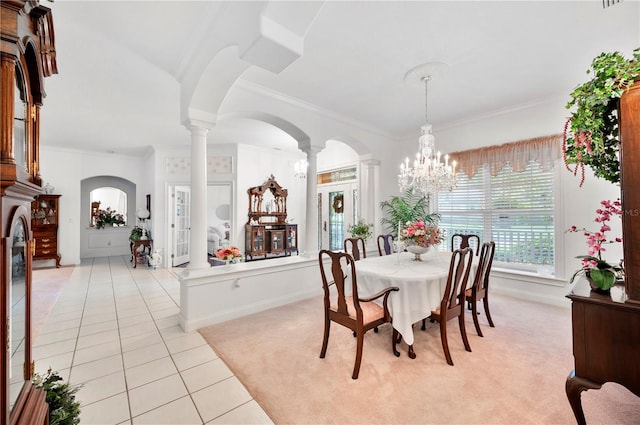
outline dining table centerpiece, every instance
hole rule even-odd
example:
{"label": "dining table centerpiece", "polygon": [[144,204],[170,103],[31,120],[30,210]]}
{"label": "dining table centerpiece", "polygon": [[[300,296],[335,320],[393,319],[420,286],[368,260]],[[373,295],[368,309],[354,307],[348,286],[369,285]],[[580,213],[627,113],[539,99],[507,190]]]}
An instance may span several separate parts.
{"label": "dining table centerpiece", "polygon": [[427,222],[420,218],[413,221],[407,221],[404,227],[400,229],[400,239],[405,245],[407,251],[414,254],[414,258],[413,261],[422,261],[421,255],[426,253],[431,247],[440,243],[443,239],[443,235],[437,225]]}
{"label": "dining table centerpiece", "polygon": [[609,238],[606,233],[612,230],[609,224],[612,217],[616,216],[621,216],[622,212],[620,200],[611,201],[609,200],[604,200],[600,202],[601,207],[595,210],[597,215],[594,222],[601,224],[599,230],[594,232],[575,226],[570,227],[566,232],[581,232],[587,239],[588,250],[587,255],[580,255],[575,257],[582,260],[582,267],[575,272],[569,280],[572,284],[576,277],[584,274],[594,291],[607,293],[615,285],[616,281],[623,279],[623,273],[622,260],[618,263],[612,263],[602,258],[602,253],[606,251],[605,245],[615,243],[622,243],[622,237]]}

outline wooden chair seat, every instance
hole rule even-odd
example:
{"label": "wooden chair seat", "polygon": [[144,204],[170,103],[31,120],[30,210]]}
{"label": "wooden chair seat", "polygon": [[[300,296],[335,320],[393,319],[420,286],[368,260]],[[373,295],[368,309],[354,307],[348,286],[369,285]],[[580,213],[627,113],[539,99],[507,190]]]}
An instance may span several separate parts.
{"label": "wooden chair seat", "polygon": [[[363,321],[363,326],[385,318],[385,314],[384,308],[375,302],[363,302],[361,300],[359,304],[362,311]],[[352,296],[346,296],[345,300],[349,317],[357,319],[356,311],[353,298]],[[337,313],[338,311],[338,307],[332,299],[331,306],[331,310]]]}

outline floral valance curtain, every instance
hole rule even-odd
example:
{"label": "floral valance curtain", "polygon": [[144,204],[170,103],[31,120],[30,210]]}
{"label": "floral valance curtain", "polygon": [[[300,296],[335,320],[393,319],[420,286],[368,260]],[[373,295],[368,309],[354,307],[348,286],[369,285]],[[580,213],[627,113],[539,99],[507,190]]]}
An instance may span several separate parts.
{"label": "floral valance curtain", "polygon": [[513,171],[518,172],[524,171],[530,161],[534,160],[540,164],[545,171],[551,169],[555,160],[561,157],[562,134],[556,134],[493,146],[451,153],[449,159],[457,161],[457,167],[461,170],[471,179],[483,165],[488,164],[492,176],[496,176],[506,163],[510,163]]}

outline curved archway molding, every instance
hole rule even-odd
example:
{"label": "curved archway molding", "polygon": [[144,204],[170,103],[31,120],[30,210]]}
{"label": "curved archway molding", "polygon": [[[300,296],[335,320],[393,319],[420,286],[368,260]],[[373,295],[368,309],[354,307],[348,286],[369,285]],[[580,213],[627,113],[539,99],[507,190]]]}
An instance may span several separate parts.
{"label": "curved archway molding", "polygon": [[[191,54],[187,56],[176,76],[180,83],[181,101],[180,115],[183,122],[189,116],[189,108],[194,107],[216,114],[231,85],[249,66],[253,65],[278,74],[303,54],[304,35],[322,6],[322,2],[302,2],[294,9],[278,2],[230,2],[223,5],[220,13],[211,15],[215,17],[205,26],[199,39],[194,41]],[[209,100],[204,100],[200,93],[204,94]]]}
{"label": "curved archway molding", "polygon": [[[135,226],[135,212],[137,203],[135,183],[121,177],[104,175],[91,177],[81,180],[80,185],[81,189],[80,226],[80,258],[101,257],[115,255],[126,255],[130,252],[128,239],[132,226]],[[98,229],[89,227],[91,214],[90,197],[91,191],[101,187],[113,187],[121,190],[127,194],[127,226],[108,229]]]}

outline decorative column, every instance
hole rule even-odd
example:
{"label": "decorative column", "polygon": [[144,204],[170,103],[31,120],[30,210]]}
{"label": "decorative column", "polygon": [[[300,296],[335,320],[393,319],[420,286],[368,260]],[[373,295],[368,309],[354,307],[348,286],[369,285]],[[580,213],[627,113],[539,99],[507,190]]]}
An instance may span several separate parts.
{"label": "decorative column", "polygon": [[362,159],[360,163],[359,191],[358,191],[360,210],[358,216],[368,223],[374,225],[374,236],[369,242],[373,240],[374,244],[376,235],[381,234],[379,212],[378,203],[379,183],[380,161],[375,159]]}
{"label": "decorative column", "polygon": [[191,133],[191,196],[189,244],[189,264],[187,269],[194,270],[212,267],[208,262],[207,243],[207,133],[211,127],[211,124],[189,120],[187,127]]}
{"label": "decorative column", "polygon": [[310,257],[317,255],[318,251],[318,232],[320,228],[318,221],[317,182],[317,155],[324,147],[312,146],[309,142],[300,147],[307,155],[308,165],[306,183],[307,183],[306,192],[306,203],[305,236],[303,246],[305,256]]}

